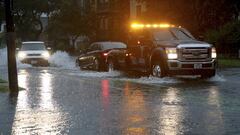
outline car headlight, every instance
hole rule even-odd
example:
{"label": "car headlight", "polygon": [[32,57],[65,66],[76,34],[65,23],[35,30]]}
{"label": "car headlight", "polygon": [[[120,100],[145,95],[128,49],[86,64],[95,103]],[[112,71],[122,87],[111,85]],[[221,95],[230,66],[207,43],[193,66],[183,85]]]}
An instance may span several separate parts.
{"label": "car headlight", "polygon": [[26,53],[22,52],[19,52],[18,55],[19,60],[20,59],[24,59],[26,57]]}
{"label": "car headlight", "polygon": [[212,48],[211,55],[211,56],[213,59],[217,58],[217,53],[215,48]]}
{"label": "car headlight", "polygon": [[43,55],[42,56],[47,59],[51,56],[50,55],[49,52],[45,52],[41,54]]}
{"label": "car headlight", "polygon": [[177,59],[178,58],[177,49],[175,48],[166,48],[166,52],[168,59]]}

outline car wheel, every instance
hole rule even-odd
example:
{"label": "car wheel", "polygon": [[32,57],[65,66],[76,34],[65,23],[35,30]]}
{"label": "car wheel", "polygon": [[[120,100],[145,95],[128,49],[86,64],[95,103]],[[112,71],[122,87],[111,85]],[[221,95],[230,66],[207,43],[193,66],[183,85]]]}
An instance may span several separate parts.
{"label": "car wheel", "polygon": [[113,60],[111,59],[110,58],[108,62],[108,66],[107,69],[108,67],[107,71],[110,72],[114,71],[115,70],[115,66]]}
{"label": "car wheel", "polygon": [[159,62],[154,62],[152,65],[152,74],[155,78],[156,77],[162,78],[166,76],[166,72],[164,68],[163,69],[163,64],[162,64]]}
{"label": "car wheel", "polygon": [[79,66],[79,61],[77,59],[75,62],[75,67],[79,67],[80,65]]}
{"label": "car wheel", "polygon": [[95,59],[94,62],[94,70],[96,71],[100,71],[100,63],[98,59]]}

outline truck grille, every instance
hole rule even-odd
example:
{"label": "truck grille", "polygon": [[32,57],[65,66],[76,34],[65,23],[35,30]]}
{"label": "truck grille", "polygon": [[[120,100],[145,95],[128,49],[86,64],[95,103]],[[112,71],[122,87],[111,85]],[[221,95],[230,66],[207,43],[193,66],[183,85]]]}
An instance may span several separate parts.
{"label": "truck grille", "polygon": [[178,51],[179,59],[182,61],[207,61],[211,60],[211,49],[208,47],[186,47],[184,48],[179,48]]}

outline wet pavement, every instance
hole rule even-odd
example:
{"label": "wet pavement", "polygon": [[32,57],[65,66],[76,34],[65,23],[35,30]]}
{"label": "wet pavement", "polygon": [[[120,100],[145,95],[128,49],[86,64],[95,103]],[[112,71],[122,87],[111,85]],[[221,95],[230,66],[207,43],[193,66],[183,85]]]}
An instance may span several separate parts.
{"label": "wet pavement", "polygon": [[[130,78],[118,72],[110,73],[97,73],[91,72],[57,68],[30,68],[19,69],[19,85],[26,89],[19,92],[19,96],[15,99],[8,96],[8,93],[0,93],[0,135],[6,135],[11,134],[15,135],[50,134],[83,135],[169,135],[186,134],[203,135],[240,134],[240,94],[239,84],[240,76],[240,69],[230,69],[220,70],[217,76],[208,80],[202,80],[194,78],[167,78],[161,79],[150,77],[134,78]],[[0,67],[0,76],[6,79],[6,68]]]}

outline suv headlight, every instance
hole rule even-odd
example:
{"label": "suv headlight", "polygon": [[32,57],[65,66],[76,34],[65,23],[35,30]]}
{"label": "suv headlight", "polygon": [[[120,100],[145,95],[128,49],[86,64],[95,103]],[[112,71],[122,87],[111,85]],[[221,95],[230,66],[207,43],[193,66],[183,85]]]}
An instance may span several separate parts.
{"label": "suv headlight", "polygon": [[213,48],[212,47],[211,56],[213,59],[217,58],[217,55],[216,50],[217,49]]}
{"label": "suv headlight", "polygon": [[23,52],[18,52],[18,58],[20,59],[24,59],[25,58],[27,54]]}
{"label": "suv headlight", "polygon": [[51,56],[50,55],[49,52],[45,51],[47,52],[42,53],[42,56],[47,59]]}
{"label": "suv headlight", "polygon": [[177,49],[175,48],[166,48],[166,52],[168,59],[177,59],[178,58]]}

